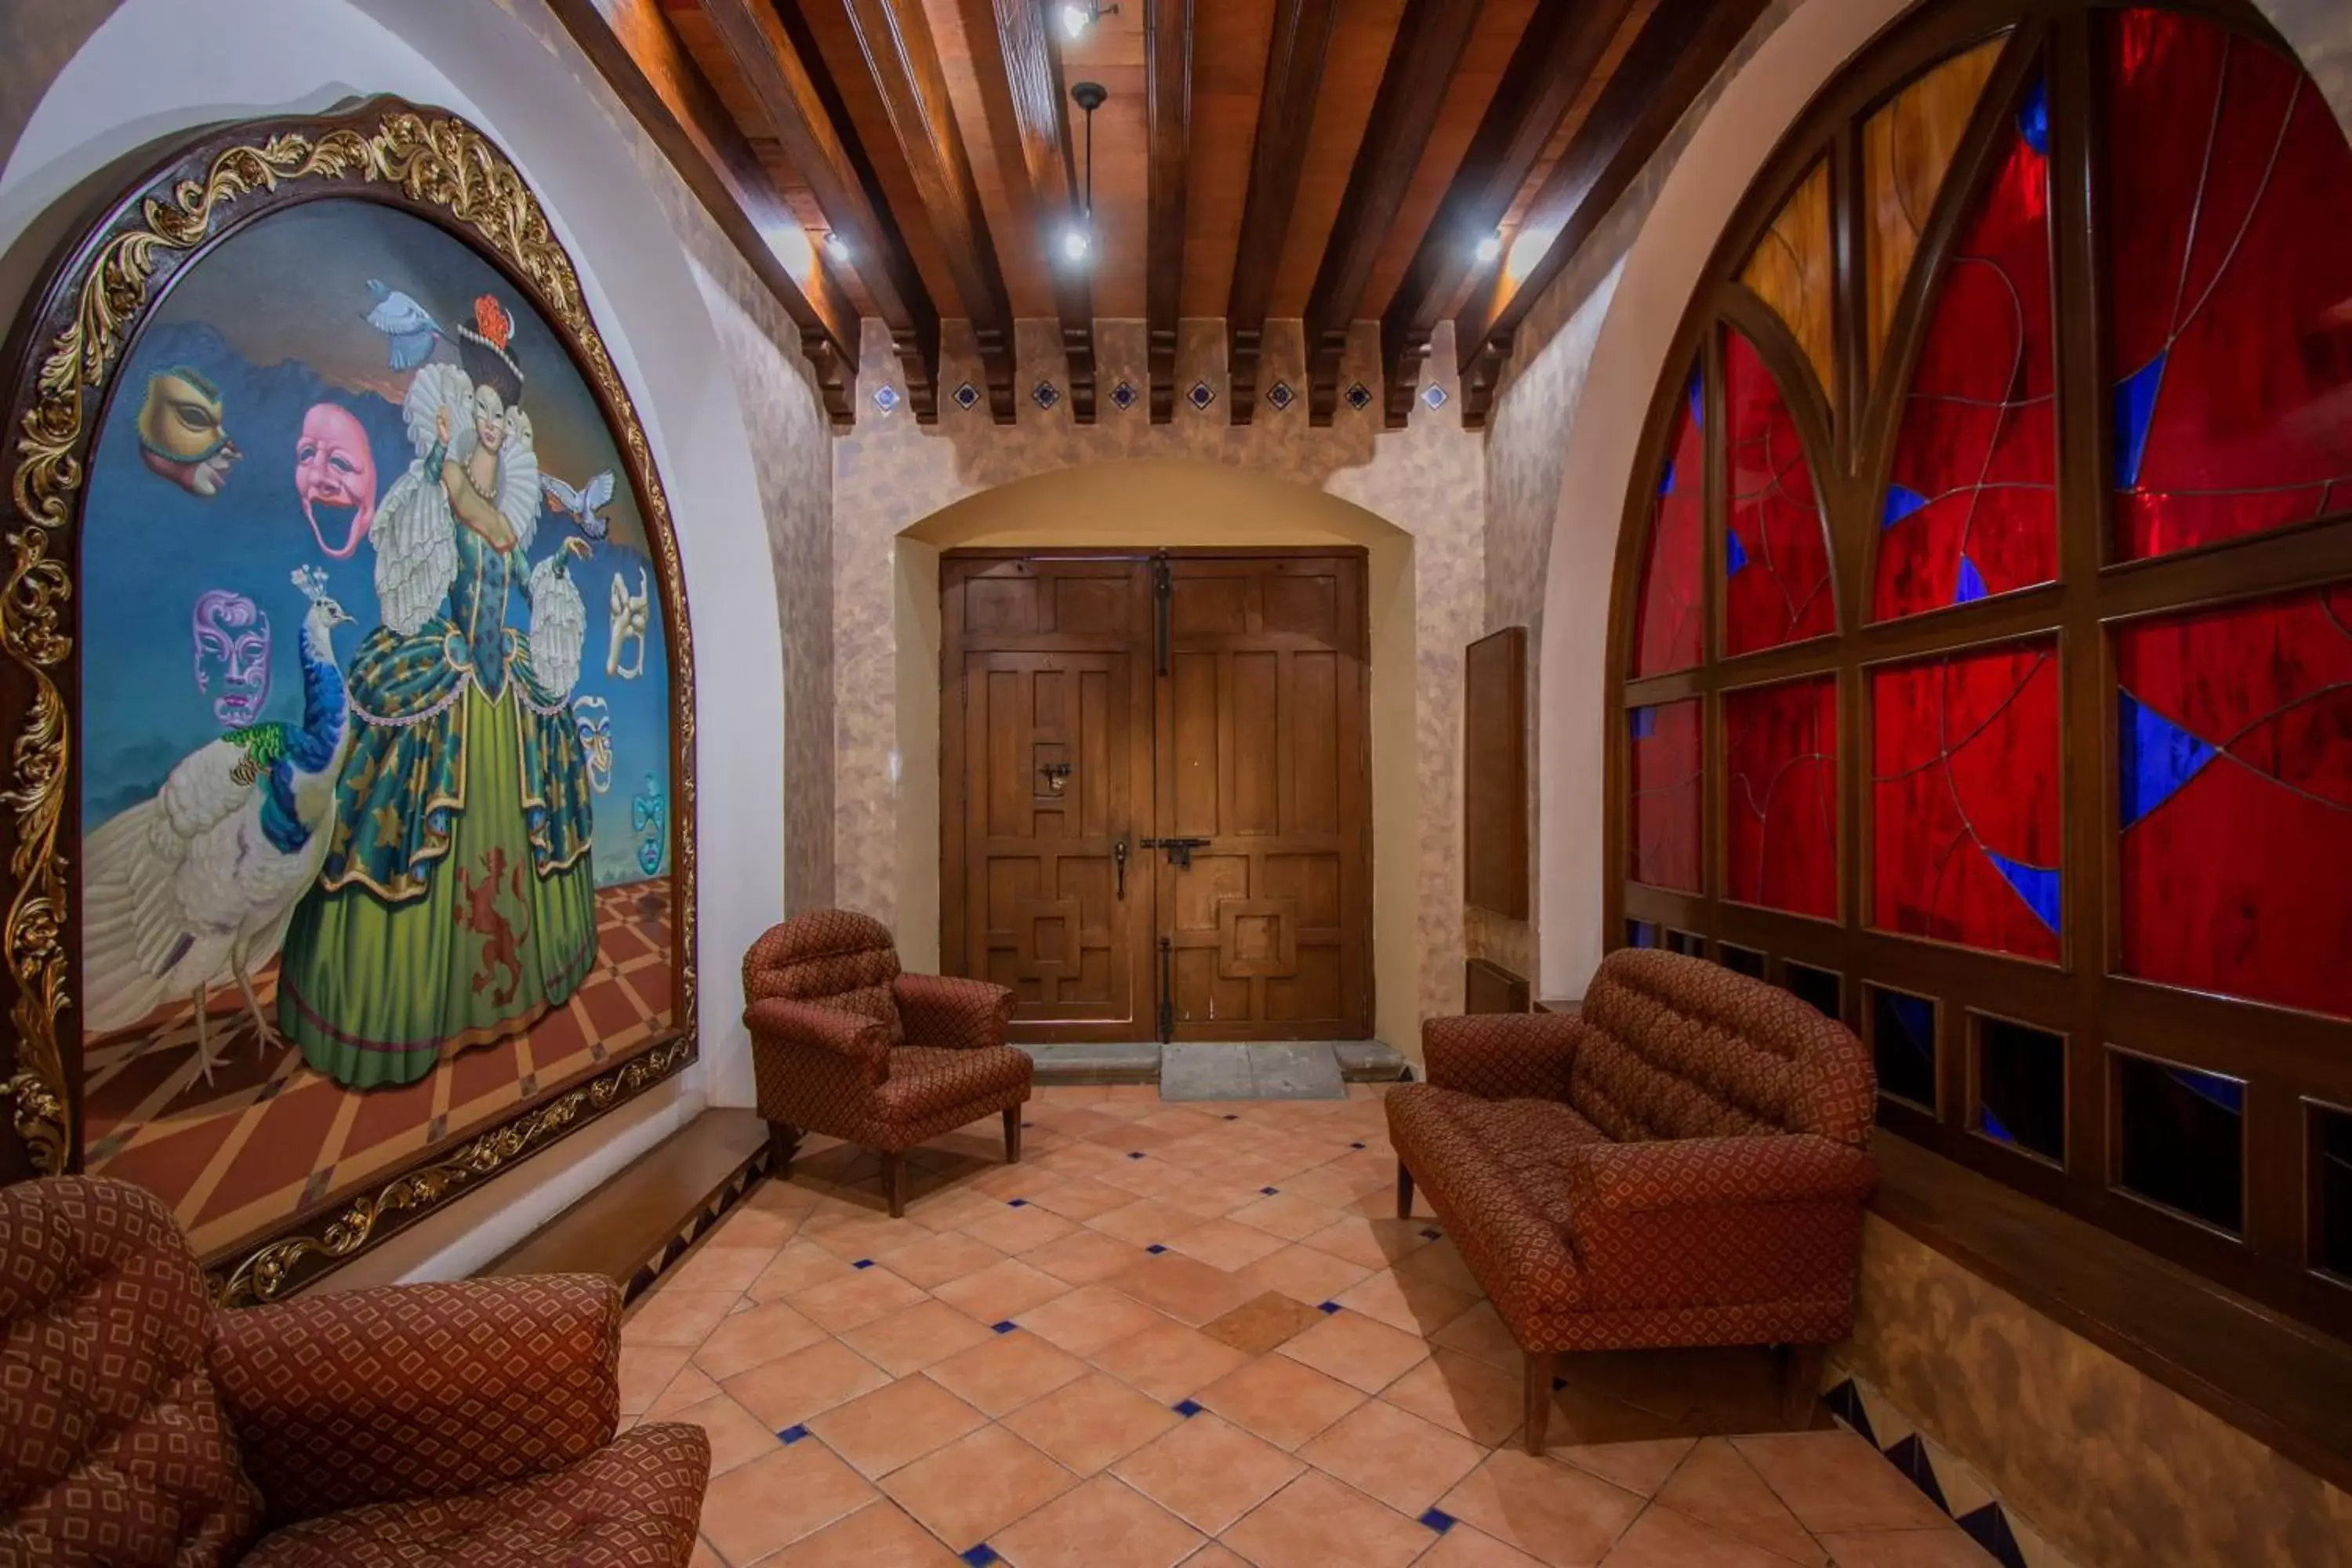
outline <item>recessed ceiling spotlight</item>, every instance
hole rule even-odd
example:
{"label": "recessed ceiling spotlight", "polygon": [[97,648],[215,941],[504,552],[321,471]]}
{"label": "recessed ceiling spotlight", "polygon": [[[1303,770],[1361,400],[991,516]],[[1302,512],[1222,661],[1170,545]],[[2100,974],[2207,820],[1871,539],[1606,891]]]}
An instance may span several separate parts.
{"label": "recessed ceiling spotlight", "polygon": [[1090,26],[1106,16],[1118,14],[1118,5],[1103,5],[1086,3],[1066,3],[1058,7],[1058,15],[1066,37],[1074,42],[1082,38]]}
{"label": "recessed ceiling spotlight", "polygon": [[1479,239],[1475,247],[1475,258],[1482,264],[1492,263],[1500,257],[1502,249],[1502,240],[1499,233],[1491,232]]}
{"label": "recessed ceiling spotlight", "polygon": [[824,247],[827,255],[836,262],[847,263],[852,254],[852,248],[845,237],[835,232],[827,232],[824,237]]}

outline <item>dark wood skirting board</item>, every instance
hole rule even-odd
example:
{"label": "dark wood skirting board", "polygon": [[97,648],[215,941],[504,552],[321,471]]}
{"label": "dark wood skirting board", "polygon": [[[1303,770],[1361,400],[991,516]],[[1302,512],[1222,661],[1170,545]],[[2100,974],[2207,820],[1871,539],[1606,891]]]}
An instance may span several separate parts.
{"label": "dark wood skirting board", "polygon": [[2338,1488],[2352,1488],[2352,1347],[2183,1268],[2115,1235],[1881,1129],[1873,1140],[1885,1175],[1872,1212],[2241,1431]]}
{"label": "dark wood skirting board", "polygon": [[632,1300],[658,1278],[770,1173],[768,1126],[751,1109],[709,1109],[479,1272],[485,1275],[593,1272],[614,1279]]}

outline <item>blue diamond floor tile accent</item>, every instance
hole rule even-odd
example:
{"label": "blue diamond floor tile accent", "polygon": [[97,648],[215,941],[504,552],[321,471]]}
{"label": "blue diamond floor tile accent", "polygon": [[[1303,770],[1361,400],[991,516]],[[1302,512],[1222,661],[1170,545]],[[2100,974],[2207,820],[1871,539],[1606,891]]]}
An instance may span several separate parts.
{"label": "blue diamond floor tile accent", "polygon": [[1260,1188],[1262,1195],[1274,1195],[1277,1194],[1279,1189],[1274,1186],[1269,1185]]}
{"label": "blue diamond floor tile accent", "polygon": [[1442,1535],[1451,1529],[1456,1521],[1452,1516],[1433,1506],[1419,1516],[1418,1521],[1433,1531]]}
{"label": "blue diamond floor tile accent", "polygon": [[1165,1245],[1158,1243],[1152,1243],[1146,1249],[1148,1253],[1154,1255],[1163,1254],[1169,1250]]}
{"label": "blue diamond floor tile accent", "polygon": [[875,1260],[868,1258],[860,1258],[853,1262],[852,1267],[857,1269],[866,1269],[875,1266]]}
{"label": "blue diamond floor tile accent", "polygon": [[986,1542],[981,1542],[959,1554],[961,1561],[974,1568],[988,1568],[1003,1561],[998,1553]]}
{"label": "blue diamond floor tile accent", "polygon": [[1171,1408],[1181,1416],[1190,1418],[1202,1413],[1203,1406],[1191,1398],[1186,1398],[1176,1403]]}
{"label": "blue diamond floor tile accent", "polygon": [[1335,1314],[1342,1310],[1341,1305],[1335,1300],[1326,1300],[1318,1304],[1318,1310],[1326,1314]]}
{"label": "blue diamond floor tile accent", "polygon": [[1029,1200],[1023,1198],[1008,1199],[1008,1206],[1016,1207],[1028,1206]]}
{"label": "blue diamond floor tile accent", "polygon": [[1442,1237],[1443,1232],[1435,1227],[1423,1227],[1421,1233],[1425,1239],[1435,1240]]}
{"label": "blue diamond floor tile accent", "polygon": [[792,1445],[810,1436],[808,1429],[804,1425],[796,1424],[778,1431],[778,1437],[785,1445]]}
{"label": "blue diamond floor tile accent", "polygon": [[1146,1157],[1144,1153],[1140,1152],[1129,1152],[1127,1157],[1132,1160],[1141,1160]]}
{"label": "blue diamond floor tile accent", "polygon": [[991,1325],[992,1331],[1000,1335],[1015,1331],[1017,1326],[1012,1320],[1004,1320]]}
{"label": "blue diamond floor tile accent", "polygon": [[1363,1142],[1352,1142],[1349,1145],[1351,1149],[1359,1151],[1364,1150],[1367,1146]]}

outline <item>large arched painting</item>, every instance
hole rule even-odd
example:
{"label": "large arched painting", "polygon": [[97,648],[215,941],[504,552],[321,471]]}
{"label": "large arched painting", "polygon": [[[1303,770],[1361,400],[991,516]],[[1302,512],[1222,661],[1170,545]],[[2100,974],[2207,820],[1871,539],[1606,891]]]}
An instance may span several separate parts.
{"label": "large arched painting", "polygon": [[[504,258],[441,203],[290,178],[226,218],[147,299],[92,413],[77,516],[78,694],[67,851],[78,875],[75,1127],[82,1169],[141,1183],[170,1202],[227,1295],[266,1295],[362,1231],[479,1174],[479,1165],[551,1107],[566,1127],[596,1107],[582,1087],[683,1037],[673,551],[642,440],[563,266],[568,331],[548,319],[527,250]],[[355,142],[371,172],[394,171],[382,136]],[[572,357],[583,345],[608,382],[601,398]],[[341,1222],[339,1236],[304,1237],[303,1219]]]}

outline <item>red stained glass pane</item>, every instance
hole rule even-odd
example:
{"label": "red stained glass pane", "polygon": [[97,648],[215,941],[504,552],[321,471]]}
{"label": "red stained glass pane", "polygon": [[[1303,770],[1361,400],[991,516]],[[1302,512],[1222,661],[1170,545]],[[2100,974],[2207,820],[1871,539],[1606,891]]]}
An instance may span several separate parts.
{"label": "red stained glass pane", "polygon": [[1726,694],[1723,709],[1727,779],[1726,889],[1729,899],[1827,919],[1837,915],[1836,808],[1836,682],[1826,677]]}
{"label": "red stained glass pane", "polygon": [[2060,957],[2060,861],[2059,679],[2054,643],[2040,640],[1876,669],[1871,673],[1872,752],[1873,923],[1881,929],[2052,961]]}
{"label": "red stained glass pane", "polygon": [[1884,502],[1873,605],[1874,618],[1894,618],[2051,581],[2056,574],[2055,454],[2046,93],[2037,79],[2006,133],[2008,151],[1948,264],[1912,384]]}
{"label": "red stained glass pane", "polygon": [[1738,331],[1727,331],[1724,368],[1727,432],[1728,534],[1726,542],[1727,653],[1737,655],[1834,632],[1835,618],[1824,526],[1801,440],[1780,386],[1753,346]]}
{"label": "red stained glass pane", "polygon": [[2352,506],[2352,151],[2315,86],[2290,61],[2209,23],[2175,13],[2133,9],[2110,18],[2106,128],[2112,268],[2116,549],[2126,558],[2153,555],[2287,525]]}
{"label": "red stained glass pane", "polygon": [[1629,818],[1630,874],[1634,880],[1658,887],[1696,892],[1700,889],[1702,775],[1700,704],[1695,698],[1629,710],[1631,795]]}
{"label": "red stained glass pane", "polygon": [[2118,681],[2121,964],[2125,973],[2169,984],[2342,1016],[2352,1016],[2352,905],[2344,889],[2352,864],[2352,584],[2329,589],[2127,624],[2114,635]]}
{"label": "red stained glass pane", "polygon": [[1694,367],[1674,416],[1666,460],[1653,503],[1634,629],[1633,675],[1638,678],[1695,667],[1702,657],[1704,482],[1703,400],[1699,373]]}

